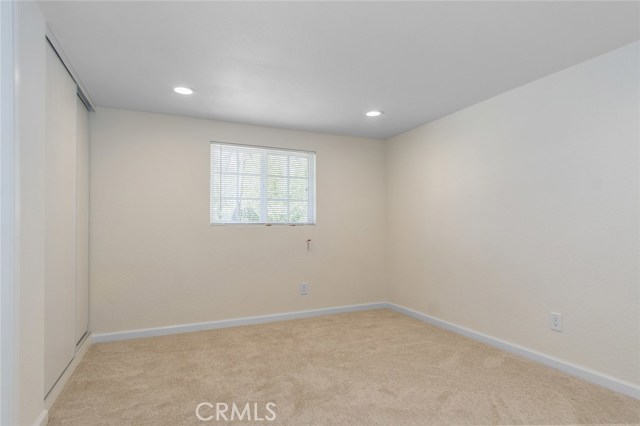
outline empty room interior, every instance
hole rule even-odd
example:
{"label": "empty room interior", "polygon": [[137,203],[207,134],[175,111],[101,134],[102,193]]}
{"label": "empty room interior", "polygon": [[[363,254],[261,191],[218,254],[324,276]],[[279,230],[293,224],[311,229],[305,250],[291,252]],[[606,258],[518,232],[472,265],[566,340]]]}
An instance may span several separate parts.
{"label": "empty room interior", "polygon": [[530,2],[456,1],[366,2],[1,1],[0,5],[2,248],[1,281],[0,421],[2,426],[182,425],[267,424],[294,426],[525,425],[640,424],[640,2],[558,1]]}

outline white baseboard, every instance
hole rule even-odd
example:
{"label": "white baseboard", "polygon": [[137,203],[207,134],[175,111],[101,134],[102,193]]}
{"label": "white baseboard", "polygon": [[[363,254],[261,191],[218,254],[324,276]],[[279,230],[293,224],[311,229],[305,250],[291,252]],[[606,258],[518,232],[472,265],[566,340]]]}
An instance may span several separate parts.
{"label": "white baseboard", "polygon": [[[66,384],[92,344],[92,338],[90,333],[80,343],[76,350],[75,356],[62,375],[55,384],[51,391],[49,392],[44,401],[44,405],[47,410],[51,409],[51,408],[62,391]],[[46,421],[45,423],[42,425],[46,425]]]}
{"label": "white baseboard", "polygon": [[427,323],[462,335],[559,370],[584,380],[640,400],[640,386],[630,383],[584,367],[544,354],[528,348],[499,339],[425,314],[393,303],[378,302],[372,303],[276,314],[180,325],[92,335],[92,343],[98,343],[175,334],[266,323],[343,313],[388,308]]}
{"label": "white baseboard", "polygon": [[511,343],[502,340],[443,320],[438,319],[417,311],[392,303],[386,303],[387,307],[399,313],[407,315],[424,322],[473,339],[488,344],[497,348],[523,357],[540,363],[592,383],[609,389],[632,397],[636,399],[640,399],[640,386],[636,385],[578,365]]}
{"label": "white baseboard", "polygon": [[143,329],[110,333],[94,334],[92,337],[94,343],[99,343],[140,338],[160,336],[216,329],[258,324],[297,319],[314,317],[334,314],[388,308],[388,304],[384,302],[351,305],[329,308],[283,313],[215,321],[163,327]]}
{"label": "white baseboard", "polygon": [[44,409],[40,414],[34,423],[33,426],[46,426],[48,423],[48,410]]}

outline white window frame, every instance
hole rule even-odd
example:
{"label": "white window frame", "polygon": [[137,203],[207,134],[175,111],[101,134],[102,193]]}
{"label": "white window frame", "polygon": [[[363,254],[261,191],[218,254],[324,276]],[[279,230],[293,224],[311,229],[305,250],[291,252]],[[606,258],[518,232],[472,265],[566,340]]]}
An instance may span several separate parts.
{"label": "white window frame", "polygon": [[[258,225],[265,226],[301,226],[314,225],[317,223],[316,206],[316,152],[305,150],[244,144],[215,141],[210,141],[210,188],[209,201],[210,217],[209,221],[211,226],[254,226]],[[267,217],[267,177],[269,177],[267,167],[267,158],[269,153],[282,153],[303,154],[309,156],[308,183],[308,222],[269,222],[265,221],[251,222],[229,221],[222,222],[218,221],[214,221],[213,212],[213,193],[214,177],[212,160],[212,148],[220,145],[226,145],[232,147],[255,149],[261,151],[262,170],[261,177],[260,206],[261,208],[260,217],[266,219]],[[292,176],[287,175],[287,184],[288,186]],[[288,197],[280,201],[286,201],[288,205],[290,201]],[[284,176],[276,176],[283,178]]]}

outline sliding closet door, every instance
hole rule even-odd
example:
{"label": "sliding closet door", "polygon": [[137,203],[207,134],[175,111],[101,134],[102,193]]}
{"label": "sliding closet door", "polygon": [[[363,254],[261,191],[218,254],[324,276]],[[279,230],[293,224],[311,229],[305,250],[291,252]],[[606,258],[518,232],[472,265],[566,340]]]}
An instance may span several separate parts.
{"label": "sliding closet door", "polygon": [[76,161],[76,186],[77,190],[76,201],[77,214],[76,219],[76,249],[77,253],[76,278],[76,342],[80,341],[88,329],[89,267],[89,258],[88,254],[89,248],[89,141],[88,110],[78,96],[76,102]]}
{"label": "sliding closet door", "polygon": [[46,395],[74,357],[76,344],[76,293],[76,110],[76,85],[54,51],[49,47],[47,52],[46,87],[46,110],[47,122],[45,148],[45,210],[46,214],[45,227],[45,394]]}

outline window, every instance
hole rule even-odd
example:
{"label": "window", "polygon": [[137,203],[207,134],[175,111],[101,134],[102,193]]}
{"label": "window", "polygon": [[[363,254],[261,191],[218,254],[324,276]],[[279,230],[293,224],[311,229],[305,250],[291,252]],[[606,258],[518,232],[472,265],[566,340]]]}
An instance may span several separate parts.
{"label": "window", "polygon": [[315,152],[309,152],[212,142],[210,155],[211,165],[210,198],[210,224],[315,224]]}

